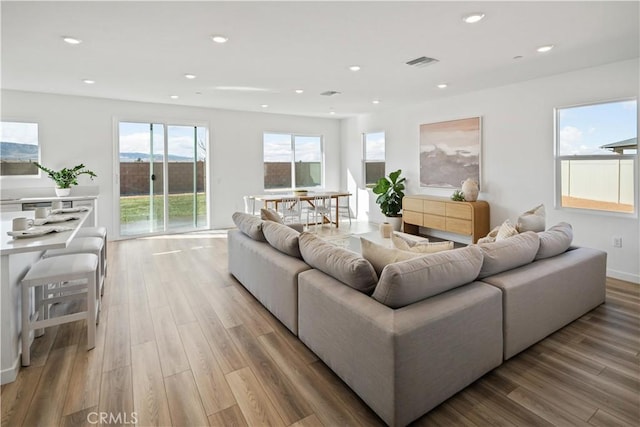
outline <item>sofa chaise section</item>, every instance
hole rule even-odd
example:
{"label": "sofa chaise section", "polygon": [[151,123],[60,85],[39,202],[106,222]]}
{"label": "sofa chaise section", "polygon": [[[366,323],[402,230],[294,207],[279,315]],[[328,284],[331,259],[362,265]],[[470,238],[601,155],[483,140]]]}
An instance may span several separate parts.
{"label": "sofa chaise section", "polygon": [[228,257],[229,272],[257,299],[294,334],[298,334],[298,274],[311,268],[305,262],[298,258],[287,255],[275,249],[267,242],[255,240],[238,230],[229,230],[228,235]]}
{"label": "sofa chaise section", "polygon": [[299,273],[299,338],[339,376],[389,425],[400,426],[408,424],[497,366],[502,362],[502,306],[501,293],[497,288],[478,282],[468,284],[398,309],[391,308],[316,269]]}
{"label": "sofa chaise section", "polygon": [[504,336],[504,360],[510,358],[601,304],[605,302],[606,262],[606,252],[588,248],[572,248],[565,252],[549,258],[541,259],[518,268],[480,279],[484,282],[494,286],[501,290],[503,295]]}

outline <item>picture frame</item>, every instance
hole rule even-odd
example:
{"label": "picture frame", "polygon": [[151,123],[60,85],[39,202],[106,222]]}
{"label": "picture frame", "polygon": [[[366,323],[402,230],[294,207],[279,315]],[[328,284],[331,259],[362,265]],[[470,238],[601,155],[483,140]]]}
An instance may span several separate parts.
{"label": "picture frame", "polygon": [[474,179],[481,185],[480,169],[482,125],[481,116],[452,120],[420,125],[420,187],[434,187],[455,189],[461,187],[463,181],[469,178]]}

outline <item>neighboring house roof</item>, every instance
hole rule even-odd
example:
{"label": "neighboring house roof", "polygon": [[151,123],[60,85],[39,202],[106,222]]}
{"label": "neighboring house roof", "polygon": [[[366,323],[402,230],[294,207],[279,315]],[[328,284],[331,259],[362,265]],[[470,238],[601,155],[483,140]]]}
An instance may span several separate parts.
{"label": "neighboring house roof", "polygon": [[637,137],[604,145],[599,148],[610,149],[615,152],[620,154],[625,149],[632,149],[637,148]]}

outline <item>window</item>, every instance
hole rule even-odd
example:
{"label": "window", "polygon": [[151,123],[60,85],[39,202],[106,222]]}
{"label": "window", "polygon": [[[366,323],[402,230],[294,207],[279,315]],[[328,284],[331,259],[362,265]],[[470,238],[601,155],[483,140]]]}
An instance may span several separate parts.
{"label": "window", "polygon": [[286,134],[267,133],[263,135],[264,158],[264,189],[284,189],[308,187],[318,187],[322,185],[323,161],[322,136],[315,136]]}
{"label": "window", "polygon": [[374,133],[363,133],[363,147],[364,177],[366,186],[374,186],[379,179],[385,176],[385,132],[376,132]]}
{"label": "window", "polygon": [[561,108],[556,108],[556,151],[557,203],[564,208],[575,208],[632,214],[636,213],[637,193],[637,120],[637,99],[632,99]]}
{"label": "window", "polygon": [[38,123],[14,122],[6,122],[4,121],[0,123],[0,176],[10,176],[39,175],[39,169],[35,166],[34,162],[39,162],[38,127]]}

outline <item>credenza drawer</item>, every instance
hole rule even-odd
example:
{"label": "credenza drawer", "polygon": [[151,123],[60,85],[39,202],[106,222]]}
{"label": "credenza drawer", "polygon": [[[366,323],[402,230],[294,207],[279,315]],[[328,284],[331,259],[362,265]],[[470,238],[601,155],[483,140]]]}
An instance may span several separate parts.
{"label": "credenza drawer", "polygon": [[446,216],[449,217],[468,220],[471,220],[472,216],[471,208],[469,205],[461,204],[448,203],[446,206]]}
{"label": "credenza drawer", "polygon": [[[408,197],[404,197],[402,201],[402,205],[403,211],[407,210],[409,211],[420,212],[420,214],[423,210],[423,201],[419,199],[413,199]],[[407,222],[409,221],[404,221]]]}
{"label": "credenza drawer", "polygon": [[446,217],[446,231],[459,234],[470,235],[472,234],[472,224],[470,220],[465,220],[454,218]]}
{"label": "credenza drawer", "polygon": [[441,230],[445,230],[446,220],[445,222],[445,217],[441,216],[428,214],[423,214],[423,226],[429,228]]}
{"label": "credenza drawer", "polygon": [[426,214],[431,214],[436,215],[445,216],[446,212],[446,205],[444,202],[428,200],[424,200],[424,204],[423,211]]}
{"label": "credenza drawer", "polygon": [[423,214],[420,212],[416,212],[408,210],[403,210],[403,220],[405,223],[412,224],[420,226],[423,226]]}

